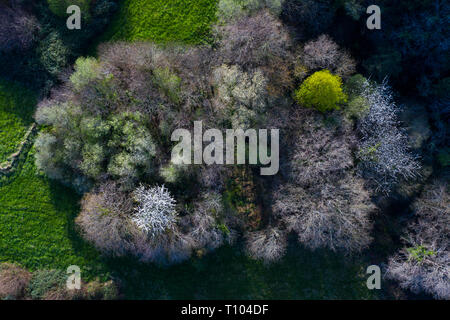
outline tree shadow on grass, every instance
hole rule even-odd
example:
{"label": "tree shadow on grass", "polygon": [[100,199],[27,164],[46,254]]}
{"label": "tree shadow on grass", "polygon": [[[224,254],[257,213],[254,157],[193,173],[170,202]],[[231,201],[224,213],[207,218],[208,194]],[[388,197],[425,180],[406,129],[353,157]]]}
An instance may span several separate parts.
{"label": "tree shadow on grass", "polygon": [[[3,99],[4,98],[13,105],[11,107],[7,107],[3,105],[0,105],[0,109],[7,113],[15,116],[23,121],[25,125],[30,125],[33,121],[33,115],[37,101],[35,93],[16,82],[4,80],[0,77],[0,102],[4,102]],[[2,128],[5,130],[8,128]]]}
{"label": "tree shadow on grass", "polygon": [[56,211],[66,215],[67,223],[67,234],[73,249],[76,254],[93,263],[88,266],[84,266],[84,268],[87,272],[88,278],[100,277],[100,279],[107,280],[108,276],[108,270],[105,269],[102,261],[102,257],[100,252],[82,238],[75,223],[75,220],[80,210],[80,204],[81,196],[75,192],[72,188],[67,187],[56,181],[50,180],[49,182],[51,202]]}
{"label": "tree shadow on grass", "polygon": [[212,253],[202,258],[193,258],[181,264],[169,267],[159,267],[152,264],[143,264],[134,259],[127,258],[121,259],[110,259],[106,262],[114,277],[120,281],[125,298],[130,299],[379,299],[379,293],[368,289],[366,285],[365,270],[369,263],[360,257],[350,258],[325,250],[310,251],[295,244],[291,244],[285,257],[279,262],[268,265],[248,258],[243,252],[241,245],[223,247]]}

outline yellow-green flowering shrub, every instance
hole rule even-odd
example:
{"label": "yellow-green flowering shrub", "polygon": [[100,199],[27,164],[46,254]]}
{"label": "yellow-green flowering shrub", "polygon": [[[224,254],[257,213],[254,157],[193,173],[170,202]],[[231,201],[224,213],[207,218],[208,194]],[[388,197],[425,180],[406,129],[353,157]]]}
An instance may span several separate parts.
{"label": "yellow-green flowering shrub", "polygon": [[315,73],[306,79],[295,93],[295,100],[303,106],[310,108],[314,108],[322,112],[337,109],[339,109],[339,105],[345,103],[347,100],[347,95],[343,92],[342,85],[342,79],[338,76],[332,74],[327,70],[323,70]]}

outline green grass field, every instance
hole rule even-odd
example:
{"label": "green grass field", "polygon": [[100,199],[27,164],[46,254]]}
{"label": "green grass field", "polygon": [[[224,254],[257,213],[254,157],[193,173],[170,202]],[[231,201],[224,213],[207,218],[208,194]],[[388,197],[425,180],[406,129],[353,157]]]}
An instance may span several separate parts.
{"label": "green grass field", "polygon": [[74,230],[73,221],[79,210],[78,206],[79,196],[69,189],[38,175],[35,167],[33,149],[22,162],[16,173],[0,182],[0,261],[16,262],[32,270],[40,268],[55,268],[64,270],[72,264],[81,266],[87,276],[102,275],[101,266],[97,252],[83,241]]}
{"label": "green grass field", "polygon": [[101,37],[101,41],[110,40],[116,40],[139,41],[149,40],[162,43],[172,41],[178,41],[195,44],[209,41],[211,24],[215,20],[215,15],[217,0],[124,0],[121,5],[119,10],[105,34]]}
{"label": "green grass field", "polygon": [[0,164],[6,160],[8,156],[15,152],[19,144],[22,140],[28,128],[33,123],[33,118],[32,117],[36,103],[35,97],[33,93],[23,88],[16,84],[10,83],[6,81],[0,80]]}

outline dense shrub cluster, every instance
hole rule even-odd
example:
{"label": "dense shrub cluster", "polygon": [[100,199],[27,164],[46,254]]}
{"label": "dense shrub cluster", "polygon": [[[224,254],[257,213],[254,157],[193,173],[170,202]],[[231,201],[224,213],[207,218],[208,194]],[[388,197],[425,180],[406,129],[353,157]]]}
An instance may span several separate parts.
{"label": "dense shrub cluster", "polygon": [[[240,237],[246,240],[248,254],[255,258],[272,261],[280,258],[286,250],[289,234],[294,232],[301,244],[312,249],[323,248],[349,253],[363,251],[371,242],[372,214],[376,209],[366,182],[364,160],[360,155],[373,131],[365,133],[375,112],[382,114],[395,109],[387,92],[365,86],[366,80],[354,75],[355,63],[329,36],[322,36],[301,46],[296,44],[287,30],[272,12],[272,2],[266,2],[263,10],[254,10],[250,3],[232,2],[244,13],[219,22],[215,29],[218,42],[213,46],[187,46],[116,42],[100,46],[98,58],[78,58],[74,72],[61,88],[54,91],[51,98],[40,104],[35,116],[42,129],[36,143],[36,164],[49,176],[72,185],[84,194],[81,212],[76,221],[83,236],[104,254],[118,257],[131,255],[142,261],[169,264],[187,259],[193,254],[200,256]],[[204,128],[280,128],[286,139],[282,142],[288,151],[282,154],[281,174],[277,177],[261,178],[252,173],[259,166],[189,166],[172,164],[169,159],[174,143],[169,139],[174,129],[183,128],[191,129],[195,120],[202,120]],[[407,178],[411,176],[400,164],[412,160],[405,145],[395,159],[399,164],[396,173]],[[398,121],[379,122],[379,132],[398,132]]]}
{"label": "dense shrub cluster", "polygon": [[188,241],[182,238],[177,231],[173,228],[168,232],[164,232],[154,236],[150,236],[135,223],[134,219],[134,211],[139,209],[131,200],[128,195],[117,189],[115,185],[107,184],[100,187],[97,192],[85,195],[82,204],[82,210],[76,222],[80,227],[85,238],[106,254],[114,256],[123,256],[126,254],[132,254],[144,261],[150,261],[162,263],[173,262],[184,259],[190,255],[189,251],[190,247]]}
{"label": "dense shrub cluster", "polygon": [[217,10],[216,15],[220,22],[225,23],[231,20],[238,19],[243,17],[247,15],[250,15],[262,9],[266,9],[270,11],[274,15],[281,13],[282,7],[285,0],[219,0],[217,6]]}
{"label": "dense shrub cluster", "polygon": [[308,42],[298,50],[296,50],[296,61],[294,67],[294,77],[304,82],[301,85],[294,93],[295,100],[300,104],[306,107],[313,107],[322,112],[340,108],[348,99],[347,92],[343,90],[343,83],[342,79],[347,80],[355,71],[356,63],[347,52],[343,50],[327,35],[322,35],[316,39]]}
{"label": "dense shrub cluster", "polygon": [[[0,3],[0,61],[0,76],[13,81],[19,81],[34,89],[40,90],[44,96],[49,92],[51,87],[59,82],[59,78],[74,61],[76,57],[86,52],[88,45],[97,34],[105,28],[117,6],[116,0],[101,0],[93,2],[87,0],[67,1],[52,0],[46,1],[20,0],[7,0]],[[82,28],[76,32],[69,31],[66,25],[66,12],[67,4],[79,4],[83,11],[82,18]]]}
{"label": "dense shrub cluster", "polygon": [[[64,244],[56,254],[51,245],[50,256],[58,256],[56,265],[72,259],[71,249],[78,258],[96,259],[92,246],[109,258],[130,257],[142,262],[167,265],[198,257],[241,239],[248,256],[268,262],[279,260],[287,250],[291,238],[309,250],[335,251],[346,254],[360,253],[370,246],[375,249],[362,258],[381,260],[394,249],[398,222],[408,222],[402,241],[403,248],[388,260],[387,275],[403,288],[432,295],[439,299],[450,299],[449,276],[449,189],[445,172],[450,164],[449,134],[450,102],[448,4],[443,0],[377,1],[382,10],[382,30],[366,30],[367,0],[49,0],[0,0],[0,81],[6,89],[0,94],[7,103],[0,107],[0,130],[4,139],[3,155],[7,157],[31,120],[22,98],[18,110],[9,103],[11,90],[24,91],[12,84],[15,80],[40,93],[42,100],[35,114],[39,132],[30,154],[18,159],[35,157],[36,167],[47,176],[72,187],[82,196],[81,211],[75,221],[75,228],[90,245],[74,246],[70,218],[60,216],[56,221],[49,211],[77,210],[76,200],[59,199],[61,186],[35,175],[35,165],[19,160],[18,175],[2,176],[0,184],[11,179],[13,186],[1,194],[13,216],[24,184],[47,187],[35,193],[43,198],[33,207],[40,206],[33,216],[52,224],[69,224],[54,235],[33,239],[41,248],[56,236]],[[275,176],[258,176],[261,163],[248,165],[182,165],[170,163],[172,147],[171,134],[177,128],[192,130],[193,122],[202,120],[205,129],[280,129],[280,172]],[[118,295],[116,283],[97,280],[82,284],[82,291],[66,290],[66,273],[62,270],[41,269],[31,273],[15,264],[1,263],[0,268],[0,299],[115,299]],[[67,6],[74,4],[82,8],[82,29],[75,31],[66,29]],[[6,262],[28,238],[16,241],[14,218],[1,225],[15,245],[6,255]],[[36,266],[35,257],[19,255],[18,262]],[[433,171],[442,178],[423,186]],[[413,203],[413,215],[390,209],[407,208]],[[403,95],[396,100],[386,80]],[[119,9],[106,33],[102,33],[115,10]],[[106,40],[130,42],[97,43]],[[22,202],[22,211],[31,208]],[[195,260],[194,268],[204,267]],[[400,108],[394,100],[406,103]],[[38,257],[47,261],[48,255]]]}
{"label": "dense shrub cluster", "polygon": [[59,290],[65,286],[67,277],[64,271],[60,270],[47,270],[39,270],[34,273],[29,286],[30,294],[33,299],[44,299],[47,294],[54,291]]}
{"label": "dense shrub cluster", "polygon": [[31,14],[22,8],[17,1],[11,1],[10,6],[6,3],[0,3],[0,52],[3,52],[8,55],[13,50],[28,50],[32,45],[40,26],[36,18]]}
{"label": "dense shrub cluster", "polygon": [[0,299],[19,299],[23,298],[26,294],[26,290],[29,284],[31,277],[31,273],[20,267],[16,265],[9,263],[2,263],[0,266]]}
{"label": "dense shrub cluster", "polygon": [[345,116],[348,120],[356,120],[360,119],[367,114],[369,108],[369,104],[366,98],[363,94],[367,79],[360,74],[352,75],[345,83],[344,90],[348,97],[348,102],[346,106],[343,111]]}
{"label": "dense shrub cluster", "polygon": [[[271,65],[270,61],[286,59],[288,55],[289,37],[276,19],[267,13],[263,13],[245,18],[244,23],[221,27],[220,31],[223,36],[219,49],[215,52],[208,48],[194,48],[168,47],[163,49],[151,44],[135,44],[117,43],[100,47],[100,59],[80,58],[75,65],[75,70],[65,88],[55,92],[51,100],[43,102],[36,114],[36,120],[40,125],[49,126],[53,129],[41,133],[37,142],[37,165],[50,176],[75,185],[80,191],[84,191],[97,182],[112,179],[120,181],[125,188],[132,189],[140,180],[153,178],[162,170],[157,170],[168,154],[170,135],[174,128],[192,126],[192,120],[200,116],[204,119],[213,119],[216,127],[229,128],[228,118],[234,127],[247,127],[258,123],[269,105],[277,96],[269,92],[269,83],[274,70],[263,68]],[[252,27],[255,21],[272,31],[267,33],[256,28],[254,32],[259,32],[254,45],[248,46],[243,35],[247,30],[245,26]],[[234,50],[242,51],[242,58],[235,59]],[[259,60],[262,53],[268,60]]]}
{"label": "dense shrub cluster", "polygon": [[226,227],[227,219],[223,211],[221,196],[215,193],[205,193],[193,205],[192,212],[186,216],[179,216],[180,207],[173,208],[174,201],[164,187],[146,188],[142,186],[134,191],[135,201],[131,200],[130,195],[118,189],[117,185],[111,184],[104,184],[95,192],[86,194],[82,203],[82,210],[76,221],[86,239],[91,242],[104,253],[114,256],[123,256],[127,254],[131,254],[146,262],[154,262],[162,264],[168,264],[184,260],[197,250],[211,250],[217,248],[226,241],[231,241],[234,237]]}
{"label": "dense shrub cluster", "polygon": [[393,256],[389,261],[387,273],[389,277],[398,281],[402,287],[409,289],[415,292],[424,291],[439,299],[450,299],[450,244],[448,236],[450,232],[450,206],[449,187],[447,181],[435,181],[432,185],[427,185],[421,197],[415,201],[414,206],[416,221],[410,223],[406,232],[403,238],[404,246],[397,255]]}
{"label": "dense shrub cluster", "polygon": [[125,185],[129,185],[136,181],[140,176],[150,172],[152,168],[152,159],[156,153],[156,148],[149,130],[145,128],[143,116],[139,113],[126,112],[104,118],[89,112],[83,115],[83,110],[77,105],[70,103],[50,105],[40,108],[35,116],[38,124],[53,127],[53,134],[44,132],[40,133],[36,141],[37,150],[36,159],[36,165],[52,178],[73,184],[80,192],[89,187],[89,180],[96,181],[107,175],[121,180]]}
{"label": "dense shrub cluster", "polygon": [[315,107],[318,110],[322,112],[339,109],[341,105],[347,101],[347,98],[342,88],[342,81],[340,77],[333,75],[327,70],[323,70],[315,73],[306,79],[295,93],[296,100],[299,104],[309,108]]}
{"label": "dense shrub cluster", "polygon": [[[148,43],[115,43],[99,47],[99,58],[79,58],[75,64],[75,71],[63,87],[55,91],[50,99],[41,103],[35,118],[43,129],[36,141],[36,165],[49,176],[74,186],[79,192],[86,192],[77,222],[84,237],[104,253],[116,256],[131,254],[144,261],[171,263],[188,258],[192,253],[215,249],[224,243],[233,241],[239,232],[256,229],[262,219],[251,175],[247,175],[248,186],[240,190],[240,180],[227,168],[207,167],[189,168],[167,164],[172,145],[169,137],[175,128],[191,128],[194,120],[205,120],[205,126],[220,128],[260,126],[265,120],[264,114],[286,93],[287,85],[275,92],[268,87],[277,79],[275,62],[285,66],[287,82],[292,83],[289,69],[292,65],[290,38],[278,20],[267,12],[262,12],[216,28],[221,37],[218,48],[166,46],[162,48]],[[189,185],[195,186],[199,180],[203,192],[185,192]],[[225,200],[216,192],[238,187],[228,192]],[[254,43],[248,46],[247,31],[252,32]],[[138,187],[142,182],[154,188]],[[237,181],[238,185],[227,183],[229,179]],[[161,189],[162,182],[168,189]],[[252,199],[246,199],[252,193]]]}
{"label": "dense shrub cluster", "polygon": [[366,22],[368,17],[366,13],[366,8],[373,3],[363,0],[284,0],[280,16],[283,22],[294,29],[296,38],[306,41],[323,34],[329,34],[341,44],[352,50],[352,54],[357,55],[365,72],[380,82],[388,76],[396,88],[406,93],[430,97],[435,95],[434,89],[448,74],[450,66],[447,53],[449,49],[449,31],[447,27],[450,7],[446,1],[425,1],[417,0],[405,2],[383,0],[376,3],[382,10],[382,28],[373,32],[367,32]]}
{"label": "dense shrub cluster", "polygon": [[363,180],[358,178],[354,170],[355,166],[352,151],[355,146],[356,138],[350,127],[344,122],[328,125],[324,121],[324,117],[312,111],[304,111],[298,113],[293,121],[296,132],[288,166],[285,172],[287,176],[272,195],[272,210],[274,219],[264,232],[253,236],[260,241],[270,241],[270,249],[261,246],[259,251],[251,242],[247,244],[252,255],[270,261],[276,258],[286,245],[286,234],[292,231],[297,234],[299,242],[312,249],[321,248],[343,251],[349,253],[362,250],[370,244],[372,223],[370,216],[376,209],[370,198],[369,192],[365,189]]}
{"label": "dense shrub cluster", "polygon": [[9,263],[0,263],[0,299],[12,299],[16,300],[23,299],[27,300],[31,299],[38,300],[106,300],[117,299],[119,294],[117,285],[113,281],[103,282],[96,280],[85,283],[81,282],[81,288],[76,290],[68,290],[66,285],[68,276],[63,270],[55,270],[41,269],[32,273],[24,269],[17,265]]}
{"label": "dense shrub cluster", "polygon": [[328,35],[322,35],[315,40],[310,41],[305,44],[301,56],[301,62],[308,70],[315,71],[322,69],[326,69],[345,78],[354,73],[356,68],[356,64],[349,54],[341,49],[339,47]]}

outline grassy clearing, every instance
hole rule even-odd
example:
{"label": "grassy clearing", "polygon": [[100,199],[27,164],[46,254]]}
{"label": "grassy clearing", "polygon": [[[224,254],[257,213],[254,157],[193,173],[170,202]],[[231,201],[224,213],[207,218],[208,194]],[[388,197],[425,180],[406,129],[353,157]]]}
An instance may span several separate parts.
{"label": "grassy clearing", "polygon": [[33,93],[16,84],[11,83],[6,81],[0,80],[0,164],[6,160],[8,156],[15,152],[19,144],[22,140],[29,126],[32,124],[33,120],[32,116],[36,103],[36,99]]}
{"label": "grassy clearing", "polygon": [[139,41],[149,40],[162,43],[173,41],[179,41],[187,43],[195,44],[207,42],[210,38],[210,27],[215,18],[217,0],[126,0],[122,2],[119,10],[105,34],[101,37],[101,41],[116,40]]}
{"label": "grassy clearing", "polygon": [[74,192],[37,174],[34,162],[34,151],[31,150],[22,163],[15,174],[6,179],[0,180],[0,262],[8,261],[18,263],[31,270],[35,270],[39,268],[53,268],[65,270],[69,265],[77,265],[81,267],[85,276],[94,276],[104,274],[97,252],[80,239],[73,227],[74,218],[79,210],[78,204],[79,198]]}
{"label": "grassy clearing", "polygon": [[[74,217],[79,211],[78,205],[79,197],[72,191],[37,174],[36,168],[34,164],[34,155],[33,150],[27,154],[22,155],[19,166],[14,174],[8,177],[0,176],[0,262],[6,261],[19,263],[25,267],[34,270],[41,268],[59,268],[64,270],[70,265],[75,264],[80,266],[89,274],[93,275],[99,273],[98,253],[83,242],[74,231],[73,224]],[[0,80],[0,162],[4,161],[11,154],[16,151],[17,147],[22,140],[28,128],[34,122],[32,117],[36,103],[36,99],[33,93],[16,84]]]}

